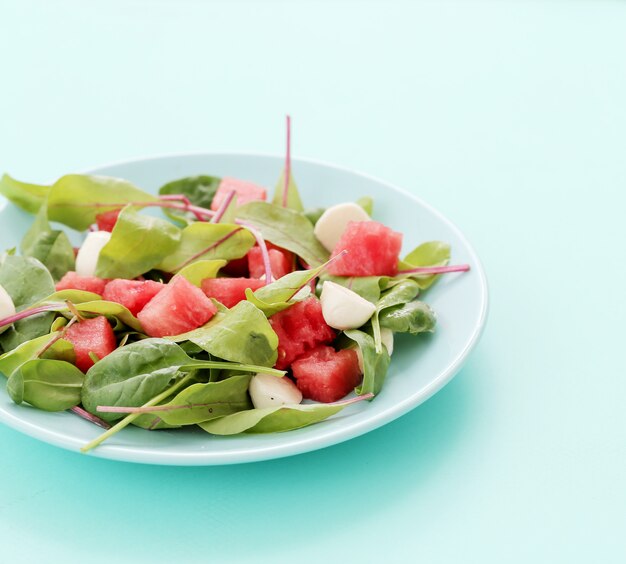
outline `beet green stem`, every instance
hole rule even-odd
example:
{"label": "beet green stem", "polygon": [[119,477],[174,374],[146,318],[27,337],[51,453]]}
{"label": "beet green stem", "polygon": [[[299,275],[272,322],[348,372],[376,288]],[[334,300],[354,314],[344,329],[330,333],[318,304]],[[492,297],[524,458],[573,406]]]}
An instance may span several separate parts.
{"label": "beet green stem", "polygon": [[461,265],[448,266],[434,267],[418,267],[410,269],[404,270],[399,270],[398,273],[399,275],[410,274],[417,274],[430,275],[448,273],[470,271],[470,265],[466,264]]}

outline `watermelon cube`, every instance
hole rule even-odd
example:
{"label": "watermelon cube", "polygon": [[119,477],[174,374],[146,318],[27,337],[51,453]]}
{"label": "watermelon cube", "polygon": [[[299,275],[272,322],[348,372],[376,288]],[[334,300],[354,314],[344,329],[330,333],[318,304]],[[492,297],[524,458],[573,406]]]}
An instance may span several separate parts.
{"label": "watermelon cube", "polygon": [[332,342],[336,335],[334,330],[325,322],[319,300],[313,296],[305,300],[298,302],[286,309],[268,318],[279,339],[278,350],[278,359],[275,366],[279,369],[284,369],[289,367],[295,359],[319,345]]}
{"label": "watermelon cube", "polygon": [[150,280],[143,281],[120,279],[115,279],[107,284],[102,296],[104,300],[119,303],[128,309],[135,317],[151,299],[163,289],[165,288],[165,284]]}
{"label": "watermelon cube", "polygon": [[251,201],[260,200],[266,200],[267,196],[266,189],[254,183],[229,177],[224,177],[221,181],[211,204],[211,210],[216,211],[230,192],[235,192],[237,200],[237,205],[242,205]]}
{"label": "watermelon cube", "polygon": [[256,290],[264,285],[264,281],[256,279],[240,278],[207,278],[202,281],[201,286],[203,292],[209,297],[215,299],[227,307],[231,308],[241,301],[246,300],[245,291],[248,288]]}
{"label": "watermelon cube", "polygon": [[[271,269],[274,279],[280,278],[286,274],[292,272],[293,268],[294,255],[288,251],[280,250],[276,248],[269,248],[268,251]],[[248,265],[251,278],[260,278],[265,275],[265,268],[261,248],[255,245],[247,254],[248,260]]]}
{"label": "watermelon cube", "polygon": [[96,355],[98,359],[102,359],[116,349],[117,345],[115,335],[111,326],[104,315],[90,319],[86,319],[74,324],[66,330],[63,338],[73,344],[76,357],[75,364],[81,371],[86,372],[95,363],[90,356],[90,352]]}
{"label": "watermelon cube", "polygon": [[234,259],[228,262],[221,270],[222,273],[228,276],[235,277],[249,277],[248,256],[246,255],[238,259]]}
{"label": "watermelon cube", "polygon": [[333,258],[344,250],[349,252],[334,261],[328,266],[328,272],[333,275],[346,276],[393,276],[397,275],[399,256],[402,244],[402,234],[394,231],[382,224],[374,221],[354,222],[350,221],[347,226],[332,253]]}
{"label": "watermelon cube", "polygon": [[102,213],[96,215],[96,222],[99,230],[102,231],[112,232],[121,211],[122,210],[113,210],[111,211]]}
{"label": "watermelon cube", "polygon": [[336,351],[331,347],[322,345],[310,351],[292,363],[293,376],[296,380],[296,385],[305,398],[324,403],[334,402],[342,398],[352,391],[360,382],[362,373],[359,367],[358,356],[354,349]]}
{"label": "watermelon cube", "polygon": [[74,270],[66,273],[60,281],[56,285],[56,291],[71,289],[87,291],[102,295],[106,286],[111,280],[94,277],[79,276]]}
{"label": "watermelon cube", "polygon": [[211,319],[218,310],[210,299],[197,287],[192,284],[185,278],[181,276],[175,276],[156,296],[147,303],[137,316],[146,334],[152,337],[161,337],[175,335],[187,332],[203,325]]}

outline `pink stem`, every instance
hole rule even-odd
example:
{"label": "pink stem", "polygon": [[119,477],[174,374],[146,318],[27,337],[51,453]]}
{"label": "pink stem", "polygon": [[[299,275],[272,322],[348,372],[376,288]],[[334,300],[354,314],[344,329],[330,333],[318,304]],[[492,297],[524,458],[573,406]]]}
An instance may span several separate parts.
{"label": "pink stem", "polygon": [[244,226],[252,233],[256,240],[261,250],[262,255],[264,264],[265,274],[265,286],[271,283],[273,279],[269,254],[265,241],[261,233],[254,227],[243,221],[239,220],[237,223]]}
{"label": "pink stem", "polygon": [[284,179],[283,196],[282,203],[283,207],[287,207],[288,203],[288,192],[291,173],[291,119],[288,114],[286,117],[286,132],[287,138],[286,143],[287,143],[284,175]]}
{"label": "pink stem", "polygon": [[77,406],[70,409],[77,415],[105,429],[110,429],[111,425],[106,422],[100,418],[96,416]]}
{"label": "pink stem", "polygon": [[13,315],[0,320],[0,328],[6,326],[10,325],[18,321],[29,317],[37,314],[53,310],[58,308],[60,304],[48,304],[50,305],[41,306],[36,308],[28,309],[22,311]]}
{"label": "pink stem", "polygon": [[398,273],[399,275],[410,274],[421,274],[428,275],[448,273],[459,272],[465,272],[470,270],[470,265],[466,264],[451,266],[433,267],[418,267],[411,269],[403,270],[399,270]]}
{"label": "pink stem", "polygon": [[181,269],[190,264],[199,258],[213,249],[216,248],[235,234],[243,229],[243,227],[235,229],[208,247],[197,253],[191,257],[175,269],[177,271]]}
{"label": "pink stem", "polygon": [[204,221],[202,215],[196,210],[190,208],[195,208],[189,199],[185,196],[181,194],[173,194],[171,195],[167,195],[159,196],[160,199],[166,201],[180,201],[184,203],[190,209],[189,211],[195,215],[198,221]]}
{"label": "pink stem", "polygon": [[219,223],[228,208],[233,200],[236,194],[234,190],[227,194],[225,198],[220,206],[211,220],[211,223]]}

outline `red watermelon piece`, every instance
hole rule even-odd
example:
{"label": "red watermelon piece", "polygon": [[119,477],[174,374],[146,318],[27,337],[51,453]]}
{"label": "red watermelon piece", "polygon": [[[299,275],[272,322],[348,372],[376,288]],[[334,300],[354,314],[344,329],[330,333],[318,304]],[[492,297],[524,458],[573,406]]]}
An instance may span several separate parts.
{"label": "red watermelon piece", "polygon": [[312,350],[297,360],[293,362],[292,367],[293,375],[296,380],[296,385],[305,398],[324,403],[330,403],[341,399],[353,390],[361,381],[361,372],[356,351],[352,349],[336,351],[331,347],[322,345]]}
{"label": "red watermelon piece", "polygon": [[328,267],[328,272],[333,275],[348,276],[393,276],[397,275],[399,257],[402,244],[402,234],[394,231],[382,224],[374,221],[365,221],[361,222],[349,222],[333,252],[332,257],[336,256],[345,249],[349,252],[332,262]]}
{"label": "red watermelon piece", "polygon": [[[275,248],[268,248],[271,269],[274,279],[280,278],[286,274],[293,271],[293,253]],[[261,247],[255,246],[247,253],[248,261],[248,265],[251,278],[259,278],[265,275],[265,269]]]}
{"label": "red watermelon piece", "polygon": [[96,222],[99,230],[102,231],[112,232],[121,211],[122,210],[113,210],[111,211],[102,213],[96,215]]}
{"label": "red watermelon piece", "polygon": [[204,293],[209,297],[215,299],[227,307],[231,308],[241,301],[246,300],[245,290],[250,287],[253,291],[263,286],[265,282],[257,279],[239,278],[208,278],[203,280],[201,286]]}
{"label": "red watermelon piece", "polygon": [[120,279],[115,279],[107,284],[102,296],[104,300],[118,303],[126,307],[135,317],[151,299],[163,289],[166,285],[159,282],[148,280],[144,281]]}
{"label": "red watermelon piece", "polygon": [[235,191],[237,199],[237,205],[242,205],[251,201],[260,200],[266,200],[267,196],[266,189],[258,185],[251,182],[229,177],[222,178],[222,179],[211,204],[211,210],[216,211],[230,192]]}
{"label": "red watermelon piece", "polygon": [[336,335],[334,330],[326,323],[322,314],[321,304],[317,298],[312,296],[291,306],[284,310],[271,316],[269,320],[279,339],[278,350],[278,359],[275,366],[279,369],[284,369],[289,367],[295,359],[319,345],[332,342]]}
{"label": "red watermelon piece", "polygon": [[56,285],[56,289],[57,291],[69,289],[81,290],[91,292],[102,295],[106,286],[111,280],[94,277],[86,277],[77,275],[75,271],[68,271]]}
{"label": "red watermelon piece", "polygon": [[240,258],[229,261],[221,270],[223,274],[233,277],[249,277],[248,258],[247,254],[246,256]]}
{"label": "red watermelon piece", "polygon": [[152,337],[160,337],[185,333],[203,325],[210,320],[217,311],[216,305],[197,287],[192,284],[185,278],[181,276],[175,276],[154,298],[147,303],[137,316],[146,334]]}
{"label": "red watermelon piece", "polygon": [[86,372],[94,363],[89,354],[90,352],[96,355],[100,360],[115,350],[117,346],[115,335],[111,326],[104,315],[90,319],[86,319],[74,324],[67,329],[63,337],[65,339],[73,344],[76,356],[75,364],[81,371]]}

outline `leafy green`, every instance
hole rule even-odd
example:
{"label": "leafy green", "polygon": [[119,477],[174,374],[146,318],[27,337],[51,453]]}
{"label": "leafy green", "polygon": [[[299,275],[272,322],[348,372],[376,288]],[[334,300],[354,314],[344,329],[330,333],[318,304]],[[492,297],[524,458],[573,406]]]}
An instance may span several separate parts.
{"label": "leafy green", "polygon": [[372,324],[377,353],[383,352],[380,332],[380,313],[389,308],[404,304],[411,301],[418,295],[420,290],[417,282],[411,279],[401,279],[395,283],[392,287],[385,292],[376,304],[376,310],[372,318]]}
{"label": "leafy green", "polygon": [[203,280],[207,278],[215,278],[220,269],[227,264],[227,261],[220,259],[215,260],[202,260],[193,263],[185,267],[178,271],[178,275],[185,277],[190,282],[194,285],[200,287]]}
{"label": "leafy green", "polygon": [[380,327],[385,327],[395,332],[408,332],[412,334],[416,334],[424,332],[433,332],[436,324],[436,316],[434,312],[426,303],[416,300],[404,304],[386,309],[379,316]]}
{"label": "leafy green", "polygon": [[328,252],[315,237],[312,224],[306,216],[301,212],[264,202],[248,202],[240,207],[237,214],[239,219],[244,220],[260,230],[264,238],[274,244],[295,253],[311,266],[318,266],[327,261],[329,256]]}
{"label": "leafy green", "polygon": [[369,196],[365,196],[358,199],[356,203],[371,217],[373,213],[373,207],[374,203],[373,199]]}
{"label": "leafy green", "polygon": [[44,359],[34,359],[27,361],[18,367],[10,376],[7,383],[7,391],[12,400],[18,404],[26,402],[37,408],[48,411],[63,411],[79,404],[84,376],[82,372],[72,364],[64,361]]}
{"label": "leafy green", "polygon": [[47,219],[47,211],[46,206],[42,205],[37,214],[35,220],[21,242],[20,248],[22,255],[36,258],[48,269],[54,280],[58,280],[75,267],[74,249],[68,237],[63,231],[52,229]]}
{"label": "leafy green", "polygon": [[[0,256],[0,283],[12,299],[17,311],[21,311],[39,300],[55,291],[54,282],[50,273],[40,261],[31,257],[23,257],[6,253]],[[46,313],[41,313],[16,322],[0,335],[0,345],[4,351],[9,351],[29,340],[48,333],[54,318],[54,314]]]}
{"label": "leafy green", "polygon": [[[290,172],[289,177],[289,181],[287,189],[287,198],[286,207],[301,213],[304,210],[297,186],[292,173]],[[285,185],[285,179],[286,169],[284,169],[275,188],[274,195],[272,202],[274,204],[281,207],[283,206],[283,200]]]}
{"label": "leafy green", "polygon": [[94,223],[98,214],[122,208],[127,204],[133,202],[152,202],[158,199],[154,196],[141,190],[128,181],[110,177],[71,174],[62,177],[53,184],[48,195],[48,220],[59,222],[80,231],[84,230]]}
{"label": "leafy green", "polygon": [[102,249],[99,255],[96,271],[96,276],[103,278],[119,278],[132,279],[150,270],[160,264],[177,246],[181,238],[181,230],[169,222],[158,218],[138,213],[136,208],[127,205],[120,213],[112,232],[110,240]]}
{"label": "leafy green", "polygon": [[248,387],[251,375],[238,375],[219,382],[199,383],[193,384],[180,392],[169,401],[149,409],[163,421],[167,424],[177,426],[195,424],[248,409],[252,406],[248,394]]}
{"label": "leafy green", "polygon": [[237,225],[221,223],[215,224],[204,222],[195,222],[184,228],[182,232],[181,240],[171,254],[162,261],[158,268],[167,272],[175,272],[188,265],[199,260],[216,259],[231,260],[243,257],[255,243],[254,236],[248,231]]}
{"label": "leafy green", "polygon": [[32,214],[37,213],[43,203],[44,203],[50,189],[50,186],[39,185],[26,183],[15,180],[7,174],[4,174],[0,180],[0,194],[2,194],[9,200],[24,210]]}
{"label": "leafy green", "polygon": [[[213,199],[221,181],[221,178],[211,176],[202,175],[198,176],[186,177],[167,183],[159,189],[159,195],[176,195],[180,194],[186,197],[193,205],[209,209]],[[164,212],[172,218],[181,221],[186,222],[195,218],[193,214],[179,210],[169,209],[165,208]]]}
{"label": "leafy green", "polygon": [[[399,268],[402,270],[407,270],[418,267],[427,267],[444,266],[448,264],[451,254],[451,249],[449,244],[439,241],[432,241],[421,244],[417,247],[404,258],[400,263]],[[409,276],[414,279],[422,290],[429,288],[437,279],[439,275],[427,275],[412,274],[404,276]]]}
{"label": "leafy green", "polygon": [[275,364],[277,357],[278,338],[273,330],[264,313],[248,301],[241,301],[230,310],[225,313],[216,315],[207,325],[182,335],[169,338],[176,341],[188,340],[215,357],[235,362],[271,367]]}
{"label": "leafy green", "polygon": [[263,433],[282,432],[299,428],[321,421],[341,411],[348,404],[311,404],[295,405],[258,409],[243,411],[198,424],[202,429],[212,434],[219,435],[232,435],[242,433]]}
{"label": "leafy green", "polygon": [[386,288],[388,277],[378,276],[356,277],[348,277],[328,275],[325,274],[320,277],[320,282],[319,286],[321,292],[321,286],[325,280],[334,282],[343,286],[353,291],[368,301],[375,304],[379,301],[381,290]]}
{"label": "leafy green", "polygon": [[363,360],[364,375],[362,383],[356,391],[359,395],[370,393],[377,395],[382,388],[388,369],[390,362],[390,356],[384,346],[380,353],[376,352],[376,345],[374,339],[368,334],[357,329],[344,331],[345,336],[356,343],[361,352]]}
{"label": "leafy green", "polygon": [[325,208],[319,207],[313,208],[307,208],[303,213],[306,218],[307,218],[314,226],[325,211]]}
{"label": "leafy green", "polygon": [[[59,332],[54,332],[24,342],[18,346],[0,356],[0,373],[5,375],[7,378],[20,366],[29,360],[36,358],[40,352],[58,338]],[[42,358],[47,358],[71,362],[75,359],[74,350],[72,344],[63,339],[59,339],[48,348]]]}

